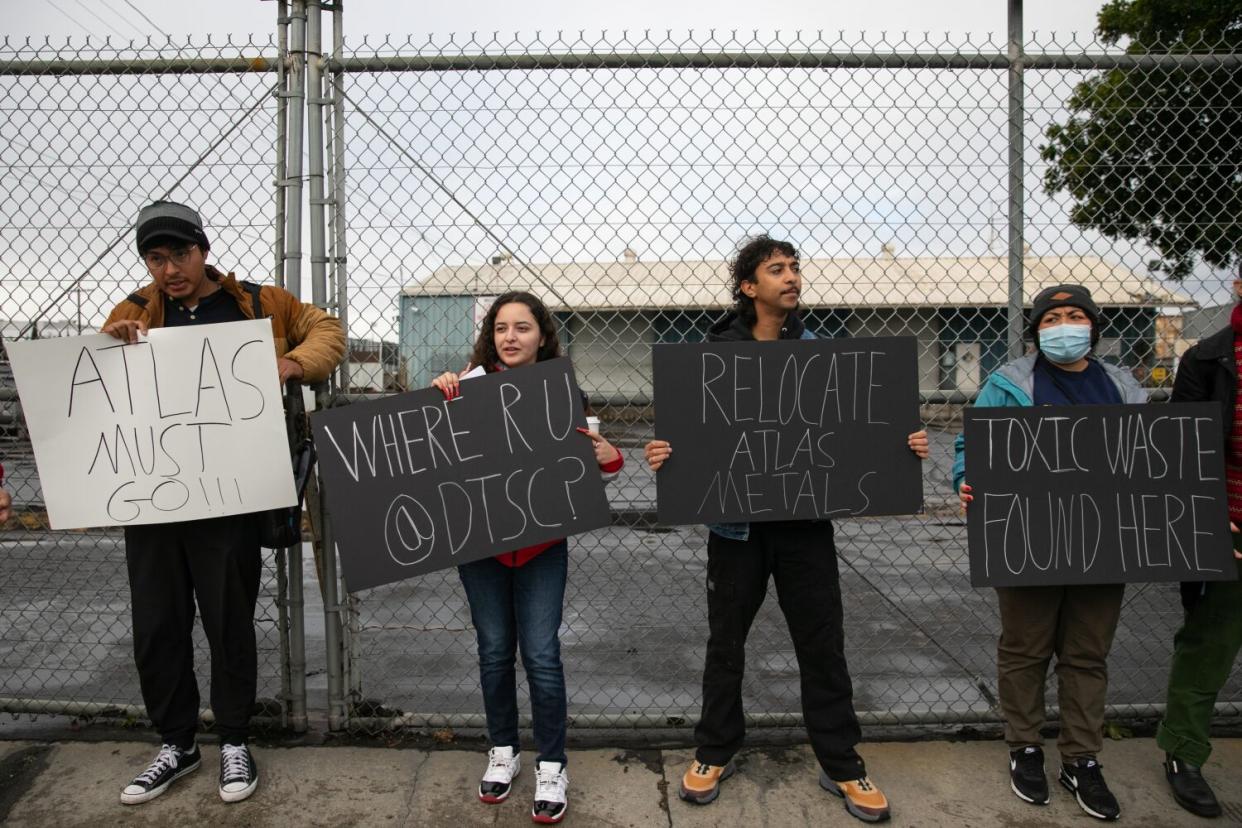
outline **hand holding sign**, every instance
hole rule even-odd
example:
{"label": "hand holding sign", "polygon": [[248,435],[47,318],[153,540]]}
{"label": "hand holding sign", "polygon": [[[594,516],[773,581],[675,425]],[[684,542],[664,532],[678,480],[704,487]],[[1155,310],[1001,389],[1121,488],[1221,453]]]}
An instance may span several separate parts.
{"label": "hand holding sign", "polygon": [[350,517],[335,524],[343,576],[352,592],[608,525],[611,518],[591,441],[574,429],[585,424],[580,395],[568,359],[559,358],[485,376],[457,386],[457,397],[445,399],[446,385],[319,412],[311,417],[325,493],[331,513]]}
{"label": "hand holding sign", "polygon": [[1232,565],[1219,408],[1211,403],[1176,403],[1156,408],[1140,405],[1053,406],[969,409],[965,415],[966,468],[972,483],[959,491],[967,516],[972,585],[1005,586],[1083,583],[1223,580],[1237,577]]}
{"label": "hand holding sign", "polygon": [[[891,338],[718,343],[656,346],[653,356],[658,439],[647,443],[644,454],[650,468],[656,470],[660,521],[667,524],[804,519],[819,520],[848,515],[907,514],[919,510],[922,500],[919,459],[928,455],[927,433],[918,429],[917,363],[913,338]],[[668,463],[675,445],[679,462]]]}
{"label": "hand holding sign", "polygon": [[6,343],[30,433],[51,523],[56,529],[168,522],[254,512],[294,505],[297,501],[290,467],[270,321],[249,321],[147,331],[139,322],[109,324],[108,334]]}

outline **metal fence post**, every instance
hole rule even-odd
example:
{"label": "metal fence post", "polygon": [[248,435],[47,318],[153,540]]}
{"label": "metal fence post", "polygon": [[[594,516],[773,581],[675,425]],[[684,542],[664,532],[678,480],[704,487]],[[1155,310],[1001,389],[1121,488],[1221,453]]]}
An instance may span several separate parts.
{"label": "metal fence post", "polygon": [[[324,124],[326,100],[323,87],[322,8],[318,0],[307,2],[307,140],[309,195],[309,230],[311,249],[312,302],[318,307],[327,308],[326,264],[328,260],[326,243],[324,177]],[[347,714],[344,689],[344,668],[340,590],[337,574],[335,546],[331,529],[331,517],[326,505],[326,497],[321,497],[321,515],[323,540],[322,583],[324,602],[328,697],[328,721],[330,731],[345,728]],[[330,391],[319,392],[319,408],[331,402]]]}
{"label": "metal fence post", "polygon": [[[305,4],[299,0],[294,0],[293,16],[286,16],[285,2],[280,2],[281,62],[285,72],[285,85],[282,89],[286,119],[288,145],[284,155],[285,167],[278,190],[284,197],[279,203],[283,210],[285,222],[283,233],[285,247],[283,269],[277,281],[296,296],[301,295],[301,180],[303,109],[302,101],[305,96]],[[288,654],[290,725],[295,732],[304,732],[308,726],[307,716],[304,583],[302,546],[298,545],[285,550],[288,569],[289,647]],[[292,23],[292,46],[288,42],[288,25]]]}
{"label": "metal fence post", "polygon": [[1024,224],[1024,98],[1022,0],[1008,0],[1008,285],[1008,306],[1007,321],[1009,358],[1022,356],[1024,349],[1023,342]]}

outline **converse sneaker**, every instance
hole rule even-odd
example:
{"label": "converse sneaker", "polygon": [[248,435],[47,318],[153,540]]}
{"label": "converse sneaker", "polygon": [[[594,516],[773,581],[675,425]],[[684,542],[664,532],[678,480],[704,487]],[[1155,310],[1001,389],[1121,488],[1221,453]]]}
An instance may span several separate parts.
{"label": "converse sneaker", "polygon": [[252,755],[246,744],[237,745],[223,744],[221,748],[221,762],[219,792],[221,799],[226,802],[238,802],[246,799],[254,793],[258,783],[258,772]]}
{"label": "converse sneaker", "polygon": [[127,786],[121,791],[120,800],[123,804],[139,804],[150,800],[164,793],[173,781],[197,769],[201,763],[201,755],[197,745],[193,745],[187,750],[182,750],[170,744],[163,744],[152,763]]}
{"label": "converse sneaker", "polygon": [[520,771],[520,755],[510,746],[494,747],[488,753],[488,766],[479,785],[478,792],[479,799],[484,803],[497,804],[506,800],[510,793],[513,779],[517,777]]}
{"label": "converse sneaker", "polygon": [[1011,781],[1011,789],[1021,800],[1038,805],[1047,805],[1051,799],[1044,767],[1044,755],[1041,747],[1035,746],[1028,746],[1011,752],[1009,762]]}
{"label": "converse sneaker", "polygon": [[531,815],[533,822],[541,824],[558,824],[565,816],[567,809],[567,792],[568,778],[563,765],[558,762],[540,761],[536,766],[536,790]]}
{"label": "converse sneaker", "polygon": [[843,800],[847,811],[856,818],[865,822],[882,822],[890,819],[891,813],[887,799],[883,793],[865,776],[858,779],[841,782],[833,780],[821,768],[819,776],[819,783],[822,788]]}
{"label": "converse sneaker", "polygon": [[707,804],[715,800],[719,794],[719,784],[732,776],[735,771],[735,765],[731,761],[722,767],[700,762],[696,759],[684,774],[678,796],[683,800],[695,804]]}
{"label": "converse sneaker", "polygon": [[1093,757],[1083,757],[1071,762],[1063,763],[1059,776],[1060,783],[1075,796],[1081,809],[1090,816],[1104,820],[1117,820],[1120,816],[1119,804],[1107,786],[1102,774],[1102,766]]}

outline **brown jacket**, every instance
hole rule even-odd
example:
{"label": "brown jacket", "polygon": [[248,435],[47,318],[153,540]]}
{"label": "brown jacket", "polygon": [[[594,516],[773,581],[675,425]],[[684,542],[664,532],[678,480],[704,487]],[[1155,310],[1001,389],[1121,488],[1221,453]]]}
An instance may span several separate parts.
{"label": "brown jacket", "polygon": [[[301,302],[285,289],[264,285],[260,291],[260,306],[264,316],[271,320],[277,358],[285,357],[299,364],[303,370],[303,382],[312,383],[326,379],[345,354],[346,340],[340,321],[319,308]],[[150,329],[164,326],[164,302],[157,285],[153,282],[129,296],[112,310],[105,325],[120,320],[143,320]],[[233,298],[247,319],[254,318],[252,299],[232,273],[225,275],[209,264],[206,274]]]}

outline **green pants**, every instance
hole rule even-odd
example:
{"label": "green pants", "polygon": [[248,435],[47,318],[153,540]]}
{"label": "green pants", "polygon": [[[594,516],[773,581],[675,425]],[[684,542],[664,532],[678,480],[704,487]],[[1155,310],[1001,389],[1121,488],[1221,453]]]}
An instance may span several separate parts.
{"label": "green pants", "polygon": [[[1209,728],[1218,693],[1227,681],[1242,642],[1242,581],[1208,582],[1205,593],[1187,614],[1182,628],[1176,633],[1167,694],[1166,714],[1158,728],[1157,743],[1160,748],[1185,762],[1197,765],[1204,765],[1211,752]],[[1242,577],[1242,562],[1238,562],[1239,576]]]}

